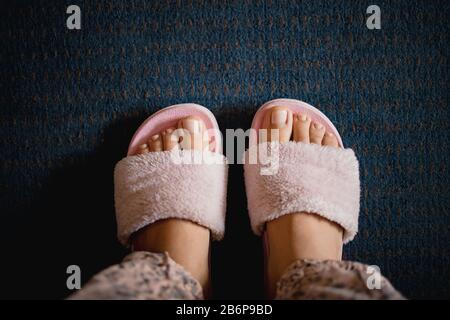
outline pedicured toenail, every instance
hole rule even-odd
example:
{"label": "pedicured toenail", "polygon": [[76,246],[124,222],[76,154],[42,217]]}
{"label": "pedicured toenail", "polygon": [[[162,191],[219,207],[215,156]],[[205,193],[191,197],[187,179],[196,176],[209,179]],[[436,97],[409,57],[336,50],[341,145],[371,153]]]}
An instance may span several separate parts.
{"label": "pedicured toenail", "polygon": [[154,135],[154,137],[153,135],[151,139],[154,141],[158,139],[159,137],[159,135]]}
{"label": "pedicured toenail", "polygon": [[319,123],[314,123],[314,125],[315,129],[319,130],[323,128],[323,125]]}
{"label": "pedicured toenail", "polygon": [[288,112],[285,110],[277,110],[272,113],[271,122],[273,124],[283,124],[288,121],[287,120]]}
{"label": "pedicured toenail", "polygon": [[184,129],[185,129],[191,132],[192,133],[199,133],[200,131],[200,125],[199,121],[191,119],[185,119],[187,120],[183,120],[183,125]]}

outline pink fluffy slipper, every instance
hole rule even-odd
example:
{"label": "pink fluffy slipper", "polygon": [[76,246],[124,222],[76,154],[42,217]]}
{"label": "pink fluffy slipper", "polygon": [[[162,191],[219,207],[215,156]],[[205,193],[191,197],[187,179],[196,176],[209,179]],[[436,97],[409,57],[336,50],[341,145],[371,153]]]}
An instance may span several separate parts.
{"label": "pink fluffy slipper", "polygon": [[[360,192],[359,169],[357,158],[351,149],[344,149],[341,137],[336,129],[329,119],[317,109],[301,101],[289,99],[277,99],[265,103],[256,113],[252,123],[252,129],[257,130],[261,127],[265,112],[275,106],[288,107],[292,112],[305,114],[313,120],[325,126],[326,130],[333,133],[337,138],[341,148],[337,148],[291,141],[287,143],[272,142],[268,143],[251,145],[246,152],[245,171],[245,180],[249,213],[253,231],[259,235],[263,233],[266,222],[273,220],[284,215],[299,212],[305,212],[317,214],[338,224],[344,229],[344,243],[351,241],[357,233],[358,227],[359,203]],[[264,171],[264,166],[258,160],[249,164],[250,154],[256,148],[266,148],[270,157],[276,157],[277,165],[276,170],[271,172]]]}
{"label": "pink fluffy slipper", "polygon": [[[125,245],[129,245],[130,236],[138,230],[156,221],[171,218],[186,219],[211,229],[212,239],[218,240],[222,239],[224,234],[226,202],[227,168],[226,158],[222,154],[222,144],[220,132],[216,121],[213,115],[208,109],[196,104],[180,104],[162,109],[151,116],[142,124],[135,134],[130,143],[127,157],[117,163],[114,174],[115,188],[115,202],[119,241]],[[143,144],[153,135],[175,125],[178,120],[188,116],[197,116],[204,121],[211,142],[209,150],[184,150],[153,152],[134,155],[139,145]],[[205,160],[200,162],[190,161],[194,158]]]}

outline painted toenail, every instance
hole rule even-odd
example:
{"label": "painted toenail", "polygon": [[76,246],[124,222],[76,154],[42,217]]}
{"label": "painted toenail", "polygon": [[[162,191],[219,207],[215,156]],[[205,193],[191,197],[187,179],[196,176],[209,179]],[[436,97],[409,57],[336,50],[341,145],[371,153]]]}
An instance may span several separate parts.
{"label": "painted toenail", "polygon": [[301,115],[301,119],[304,123],[307,119],[307,116],[303,114]]}
{"label": "painted toenail", "polygon": [[200,124],[198,120],[190,119],[187,119],[183,120],[183,128],[191,132],[192,133],[199,133],[200,131]]}
{"label": "painted toenail", "polygon": [[154,137],[153,135],[151,139],[154,141],[158,139],[159,137],[159,135],[154,135]]}
{"label": "painted toenail", "polygon": [[315,129],[319,130],[323,128],[323,125],[319,123],[314,123],[314,125]]}
{"label": "painted toenail", "polygon": [[273,124],[284,124],[287,120],[288,113],[287,110],[277,110],[272,113],[271,122]]}

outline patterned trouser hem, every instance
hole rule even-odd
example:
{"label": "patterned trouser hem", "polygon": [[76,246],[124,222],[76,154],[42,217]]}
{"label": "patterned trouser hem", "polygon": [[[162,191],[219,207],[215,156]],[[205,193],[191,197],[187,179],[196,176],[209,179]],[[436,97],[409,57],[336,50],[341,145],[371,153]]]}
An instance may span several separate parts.
{"label": "patterned trouser hem", "polygon": [[131,299],[136,300],[198,300],[203,299],[203,293],[201,285],[181,266],[171,259],[167,253],[135,252],[128,255],[120,264],[109,267],[93,277],[82,289],[69,297],[69,299],[108,299],[127,300]]}
{"label": "patterned trouser hem", "polygon": [[277,285],[276,299],[285,300],[313,300],[317,299],[326,300],[382,300],[405,299],[391,284],[386,278],[376,271],[369,269],[367,265],[361,263],[349,261],[336,261],[328,260],[324,261],[306,260],[297,260],[287,268]]}
{"label": "patterned trouser hem", "polygon": [[[96,275],[80,290],[72,295],[67,299],[126,299],[149,300],[198,300],[204,298],[201,285],[181,266],[171,259],[167,253],[135,252],[127,256],[122,263],[109,267]],[[289,266],[278,283],[276,299],[284,300],[333,299],[403,299],[402,295],[380,274],[367,271],[368,266],[360,263],[347,261],[328,261],[298,260]],[[372,284],[376,286],[367,285],[372,281],[370,277],[375,278]]]}

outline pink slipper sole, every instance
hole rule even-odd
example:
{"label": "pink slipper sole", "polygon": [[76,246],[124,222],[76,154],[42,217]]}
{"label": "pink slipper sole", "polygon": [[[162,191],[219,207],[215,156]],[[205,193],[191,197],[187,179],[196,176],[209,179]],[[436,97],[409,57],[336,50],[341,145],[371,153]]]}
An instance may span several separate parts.
{"label": "pink slipper sole", "polygon": [[[304,212],[317,214],[340,225],[344,230],[344,243],[351,241],[357,233],[358,225],[360,187],[358,161],[351,149],[347,149],[290,141],[286,143],[273,142],[258,144],[246,151],[244,171],[249,213],[252,228],[256,235],[261,235],[264,231],[266,222],[270,221],[287,214]],[[277,99],[265,103],[256,113],[252,123],[252,128],[255,132],[261,127],[265,112],[275,106],[287,107],[295,113],[306,114],[315,121],[324,125],[327,131],[332,132],[337,138],[340,146],[344,146],[337,130],[328,118],[315,108],[303,102],[290,99]],[[249,154],[254,154],[255,148],[265,148],[269,151],[270,157],[277,165],[273,171],[264,171],[264,165],[260,163],[248,163]]]}
{"label": "pink slipper sole", "polygon": [[[181,104],[162,109],[151,116],[141,125],[133,137],[130,144],[127,157],[118,162],[114,170],[115,203],[119,242],[127,246],[130,244],[130,238],[133,233],[146,226],[157,221],[172,218],[188,220],[210,229],[213,241],[223,239],[225,224],[227,173],[227,166],[226,159],[222,154],[222,143],[219,129],[215,118],[209,110],[199,105],[193,104]],[[176,127],[178,120],[188,116],[195,116],[203,120],[210,136],[214,141],[212,150],[181,150],[154,152],[134,155],[138,146],[145,143],[152,136],[170,127]],[[208,159],[208,162],[194,163],[178,161],[180,159],[190,159],[194,156],[200,159]]]}

